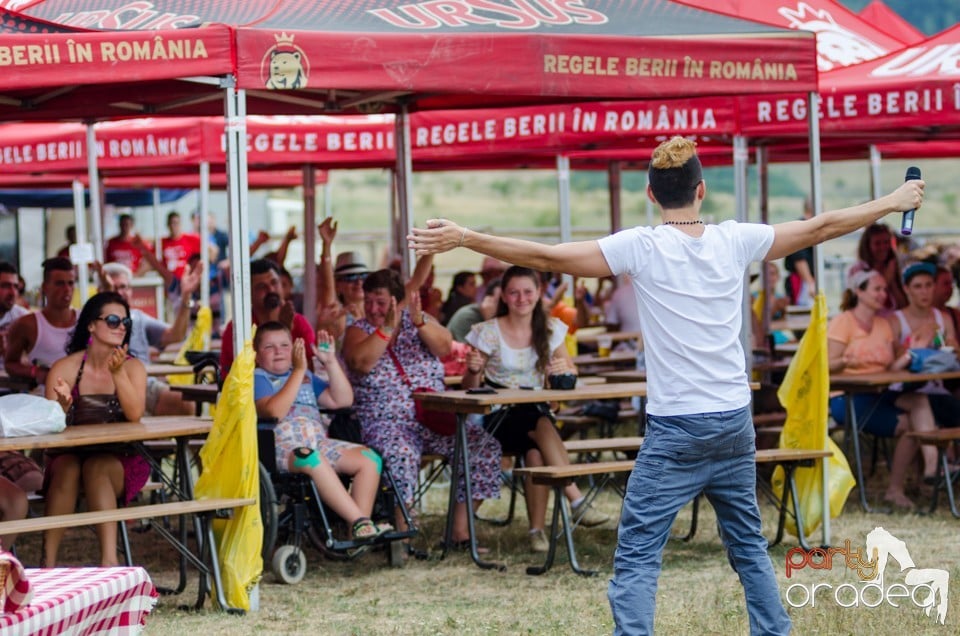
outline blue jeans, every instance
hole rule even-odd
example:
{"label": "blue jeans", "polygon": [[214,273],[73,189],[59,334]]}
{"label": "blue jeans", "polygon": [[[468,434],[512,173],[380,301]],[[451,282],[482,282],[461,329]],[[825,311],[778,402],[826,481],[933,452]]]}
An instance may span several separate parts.
{"label": "blue jeans", "polygon": [[751,634],[788,634],[792,626],[784,608],[761,526],[756,494],[755,435],[749,406],[735,411],[664,417],[648,416],[646,435],[628,484],[620,522],[613,578],[609,584],[608,594],[615,622],[615,635],[653,634],[657,584],[662,562],[662,553],[678,511],[702,491],[715,509],[730,563],[738,574],[745,591]]}

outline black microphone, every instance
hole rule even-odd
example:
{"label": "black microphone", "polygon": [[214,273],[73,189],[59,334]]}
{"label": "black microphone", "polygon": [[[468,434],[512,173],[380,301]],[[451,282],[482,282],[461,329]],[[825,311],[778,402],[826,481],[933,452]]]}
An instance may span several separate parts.
{"label": "black microphone", "polygon": [[[911,235],[913,230],[915,210],[911,209],[904,212],[903,214],[900,235],[907,236]],[[913,166],[907,168],[905,177],[905,181],[916,180],[921,179],[921,173],[920,168]]]}

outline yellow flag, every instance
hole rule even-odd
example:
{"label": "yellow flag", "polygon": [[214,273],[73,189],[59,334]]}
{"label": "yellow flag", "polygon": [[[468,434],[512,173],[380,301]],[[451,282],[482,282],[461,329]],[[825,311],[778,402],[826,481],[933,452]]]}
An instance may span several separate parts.
{"label": "yellow flag", "polygon": [[[249,340],[234,362],[224,384],[212,429],[200,453],[203,470],[195,486],[195,498],[259,498],[259,467],[256,428],[257,417],[253,396],[253,379],[255,356]],[[249,591],[259,580],[263,567],[262,556],[263,530],[259,504],[236,509],[232,518],[213,520],[225,597],[230,606],[250,610]]]}
{"label": "yellow flag", "polygon": [[[174,365],[189,365],[185,355],[187,351],[204,351],[208,350],[212,325],[212,312],[209,307],[203,306],[198,311],[196,321],[190,333],[183,343],[174,360]],[[182,385],[194,383],[195,379],[193,372],[167,376],[168,384]]]}
{"label": "yellow flag", "polygon": [[[809,326],[799,344],[797,352],[790,364],[777,395],[787,412],[787,418],[781,434],[779,448],[830,450],[834,454],[829,458],[828,485],[831,518],[838,516],[855,481],[843,453],[826,434],[829,409],[829,372],[826,327],[827,312],[825,296],[821,290],[816,297]],[[814,467],[796,469],[795,477],[804,524],[804,533],[808,536],[820,526],[823,516],[822,494],[823,472],[818,459]],[[777,466],[772,479],[772,486],[778,497],[782,495],[784,484],[783,469]],[[786,529],[795,534],[797,530],[795,520],[788,516]]]}

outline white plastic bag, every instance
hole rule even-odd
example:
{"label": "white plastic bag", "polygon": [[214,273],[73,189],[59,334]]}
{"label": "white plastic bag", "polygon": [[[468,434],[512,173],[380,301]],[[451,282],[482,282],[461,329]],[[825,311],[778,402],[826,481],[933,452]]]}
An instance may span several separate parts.
{"label": "white plastic bag", "polygon": [[27,394],[12,394],[0,397],[0,437],[14,437],[58,433],[66,429],[66,420],[64,411],[58,402],[39,396]]}

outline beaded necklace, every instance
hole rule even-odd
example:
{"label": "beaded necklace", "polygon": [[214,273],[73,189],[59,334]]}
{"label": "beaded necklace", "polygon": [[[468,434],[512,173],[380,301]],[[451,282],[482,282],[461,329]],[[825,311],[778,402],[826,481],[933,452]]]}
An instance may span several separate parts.
{"label": "beaded necklace", "polygon": [[696,220],[676,221],[665,221],[662,223],[669,225],[692,225],[703,224],[703,222],[700,218]]}

